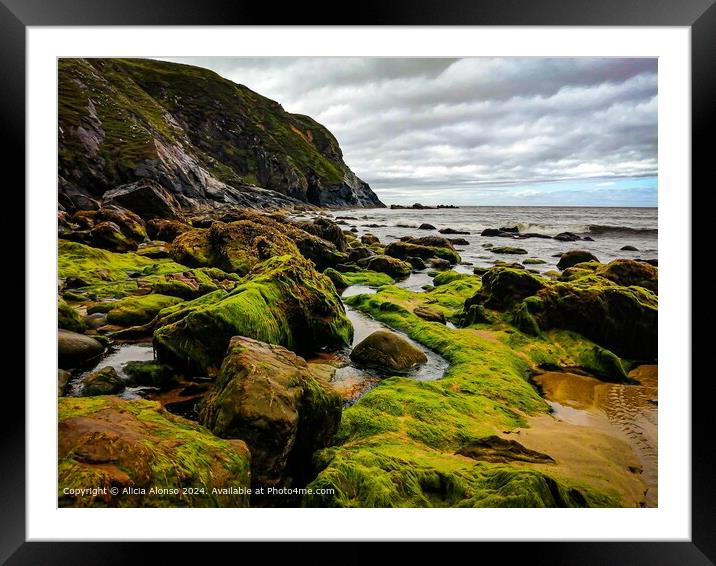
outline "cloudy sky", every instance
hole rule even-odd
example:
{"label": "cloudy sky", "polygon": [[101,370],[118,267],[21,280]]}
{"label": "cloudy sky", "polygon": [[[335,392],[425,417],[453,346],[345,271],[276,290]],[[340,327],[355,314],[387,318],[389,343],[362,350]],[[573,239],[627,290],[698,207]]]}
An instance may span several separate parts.
{"label": "cloudy sky", "polygon": [[573,58],[340,58],[175,58],[170,60],[206,67],[281,103],[287,111],[310,115],[331,130],[339,140],[346,163],[388,203],[409,202],[502,205],[544,205],[657,206],[657,59]]}

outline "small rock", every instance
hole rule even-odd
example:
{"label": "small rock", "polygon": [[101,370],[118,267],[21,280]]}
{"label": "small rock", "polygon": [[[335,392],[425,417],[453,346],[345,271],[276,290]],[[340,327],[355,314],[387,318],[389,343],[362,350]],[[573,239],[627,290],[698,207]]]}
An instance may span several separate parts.
{"label": "small rock", "polygon": [[431,224],[427,223],[422,223],[418,228],[418,229],[423,230],[434,230],[437,228]]}
{"label": "small rock", "polygon": [[368,234],[364,234],[361,238],[361,242],[364,244],[369,245],[376,244],[380,244],[380,242],[379,238],[371,234],[367,233]]}
{"label": "small rock", "polygon": [[124,382],[119,376],[114,368],[110,367],[105,367],[88,375],[84,379],[83,386],[81,392],[82,396],[88,396],[109,395],[117,393],[124,388]]}
{"label": "small rock", "polygon": [[58,396],[63,396],[67,386],[72,374],[68,371],[62,369],[58,369]]}
{"label": "small rock", "polygon": [[447,270],[451,268],[451,263],[445,259],[439,258],[433,258],[429,260],[430,264],[434,269],[443,270]]}
{"label": "small rock", "polygon": [[578,235],[571,232],[564,232],[554,236],[554,239],[560,241],[576,241],[582,239]]}
{"label": "small rock", "polygon": [[464,231],[451,228],[444,228],[439,230],[439,233],[443,234],[464,235],[468,235],[471,233],[468,231]]}
{"label": "small rock", "polygon": [[561,255],[560,260],[556,266],[561,270],[563,270],[573,266],[579,263],[595,261],[596,262],[600,261],[590,252],[583,250],[572,250]]}
{"label": "small rock", "polygon": [[631,245],[626,245],[622,247],[619,249],[622,251],[639,251],[638,248],[635,247]]}
{"label": "small rock", "polygon": [[498,230],[501,232],[514,233],[519,233],[519,230],[517,226],[513,226],[515,227],[502,227]]}
{"label": "small rock", "polygon": [[83,320],[84,324],[89,328],[96,329],[106,324],[107,317],[106,313],[93,313],[95,314],[90,314],[84,317]]}
{"label": "small rock", "polygon": [[358,364],[365,366],[397,371],[405,371],[428,361],[424,352],[396,333],[384,330],[378,330],[367,337],[354,348],[350,355],[350,359]]}
{"label": "small rock", "polygon": [[498,246],[490,248],[493,253],[504,254],[528,254],[527,250],[521,248],[506,246]]}
{"label": "small rock", "polygon": [[446,319],[444,313],[434,308],[426,306],[419,306],[414,309],[413,312],[415,315],[425,320],[433,322],[437,322],[442,324],[446,324]]}

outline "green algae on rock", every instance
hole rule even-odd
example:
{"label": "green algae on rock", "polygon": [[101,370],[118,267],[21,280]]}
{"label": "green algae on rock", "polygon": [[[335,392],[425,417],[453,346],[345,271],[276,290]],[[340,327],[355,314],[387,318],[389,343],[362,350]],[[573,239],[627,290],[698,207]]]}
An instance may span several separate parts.
{"label": "green algae on rock", "polygon": [[202,402],[199,420],[221,438],[240,438],[247,442],[252,454],[252,475],[254,484],[267,486],[283,484],[290,478],[301,483],[311,467],[310,461],[315,450],[330,445],[341,418],[341,400],[337,393],[300,357],[285,348],[238,336],[232,339],[215,385]]}
{"label": "green algae on rock", "polygon": [[73,308],[67,304],[65,300],[58,298],[58,327],[75,332],[82,333],[87,327],[79,313]]}
{"label": "green algae on rock", "polygon": [[83,378],[83,384],[81,392],[82,396],[92,396],[109,395],[117,393],[124,389],[124,382],[119,376],[114,368],[110,367],[105,367],[91,373]]}
{"label": "green algae on rock", "polygon": [[[102,396],[89,398],[62,397],[58,401],[59,416],[58,439],[58,506],[64,507],[248,507],[246,491],[250,484],[250,454],[242,441],[218,439],[202,426],[166,412],[158,402],[139,400],[126,401],[115,397]],[[103,493],[84,497],[72,496],[73,490],[89,490],[104,487]],[[204,491],[182,489],[186,487],[206,487]],[[113,497],[110,487],[117,487],[121,492]]]}
{"label": "green algae on rock", "polygon": [[125,297],[117,301],[102,302],[94,305],[88,309],[88,314],[99,313],[107,313],[107,322],[121,326],[141,325],[151,321],[159,312],[167,307],[182,303],[181,298],[152,293],[147,295]]}
{"label": "green algae on rock", "polygon": [[398,241],[387,245],[385,248],[385,254],[400,259],[406,259],[409,257],[415,257],[423,259],[429,259],[435,257],[449,261],[453,265],[461,262],[460,255],[451,247],[437,247],[429,246],[413,243],[406,241]]}
{"label": "green algae on rock", "polygon": [[301,257],[281,256],[272,258],[256,266],[234,290],[214,301],[209,300],[174,309],[169,323],[160,312],[159,328],[154,332],[154,345],[159,359],[181,367],[203,372],[210,368],[218,368],[224,356],[231,337],[238,335],[251,337],[264,342],[282,345],[299,352],[314,352],[325,347],[339,348],[350,344],[353,329],[334,287],[328,278],[316,272],[311,263]]}
{"label": "green algae on rock", "polygon": [[[577,366],[594,344],[565,331],[550,331],[549,336],[534,337],[512,330],[509,322],[497,318],[489,327],[453,329],[422,320],[413,313],[414,308],[427,305],[443,308],[448,318],[458,316],[464,302],[481,287],[479,276],[459,277],[421,294],[390,286],[381,288],[376,294],[351,296],[346,302],[392,327],[401,330],[446,358],[451,364],[442,380],[425,382],[402,378],[387,378],[344,411],[336,447],[322,450],[316,458],[322,470],[309,487],[336,489],[335,497],[307,496],[303,505],[362,506],[619,506],[620,494],[593,489],[579,477],[570,477],[544,457],[538,462],[523,462],[518,466],[471,459],[459,453],[479,440],[526,424],[526,417],[548,412],[548,406],[527,380],[536,365],[547,363]],[[518,451],[509,449],[513,460],[519,460]]]}

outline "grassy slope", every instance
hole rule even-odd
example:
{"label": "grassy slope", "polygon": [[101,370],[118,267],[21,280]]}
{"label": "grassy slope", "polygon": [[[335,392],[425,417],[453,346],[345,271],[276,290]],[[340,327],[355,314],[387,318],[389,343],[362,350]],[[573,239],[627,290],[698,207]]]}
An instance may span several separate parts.
{"label": "grassy slope", "polygon": [[279,181],[266,178],[267,173],[260,170],[261,153],[268,152],[287,167],[297,169],[299,175],[310,169],[326,184],[341,183],[345,172],[338,143],[329,131],[309,117],[287,113],[279,104],[206,69],[184,65],[140,59],[60,59],[59,64],[59,123],[64,132],[60,145],[60,170],[66,173],[84,162],[86,151],[72,133],[88,115],[88,102],[92,100],[106,137],[100,147],[100,157],[105,160],[107,177],[112,182],[126,179],[131,171],[144,160],[156,156],[153,139],[179,144],[198,157],[200,161],[215,177],[229,184],[240,182],[255,183]]}

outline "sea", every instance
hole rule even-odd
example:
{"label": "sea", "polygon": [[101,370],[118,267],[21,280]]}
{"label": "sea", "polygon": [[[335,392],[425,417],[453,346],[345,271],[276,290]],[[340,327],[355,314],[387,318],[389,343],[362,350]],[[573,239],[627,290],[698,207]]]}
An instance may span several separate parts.
{"label": "sea", "polygon": [[[386,209],[334,210],[329,214],[347,230],[355,228],[357,237],[369,233],[378,237],[383,245],[407,236],[419,236],[436,235],[448,238],[464,238],[469,244],[455,245],[464,263],[456,267],[456,271],[471,272],[474,266],[491,267],[496,261],[521,262],[528,258],[542,259],[545,264],[527,265],[530,269],[543,272],[555,269],[561,253],[577,249],[590,251],[603,263],[619,258],[658,260],[658,208],[559,207],[466,206],[458,208],[420,209]],[[592,239],[571,242],[535,237],[521,239],[517,235],[530,233],[553,236],[567,231]],[[513,238],[480,236],[483,230],[489,228],[516,228],[518,231]],[[488,244],[523,248],[528,253],[523,255],[506,255],[490,251]],[[450,228],[470,233],[465,235],[440,234],[439,229]],[[422,230],[418,228],[422,224],[432,224],[436,230]],[[622,251],[623,246],[633,246],[637,251]]]}

